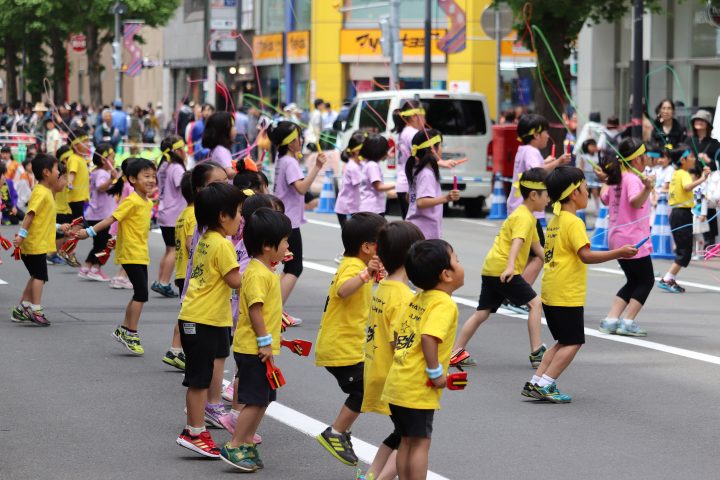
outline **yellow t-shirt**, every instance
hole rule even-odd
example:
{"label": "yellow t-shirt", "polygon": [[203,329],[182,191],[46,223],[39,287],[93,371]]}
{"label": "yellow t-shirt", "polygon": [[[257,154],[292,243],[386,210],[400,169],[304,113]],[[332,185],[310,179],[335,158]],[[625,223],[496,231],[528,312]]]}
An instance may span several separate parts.
{"label": "yellow t-shirt", "polygon": [[185,321],[198,323],[218,327],[232,327],[232,315],[230,299],[232,289],[224,282],[224,276],[232,270],[239,268],[232,243],[221,234],[215,231],[208,230],[198,241],[193,258],[193,268],[178,318]]}
{"label": "yellow t-shirt", "polygon": [[536,225],[537,219],[525,205],[521,204],[504,222],[499,233],[496,237],[492,247],[486,257],[482,271],[482,275],[499,277],[506,267],[513,239],[522,238],[524,242],[516,258],[514,270],[514,275],[522,274],[528,259],[531,246],[533,242],[539,242],[539,238]]}
{"label": "yellow t-shirt", "polygon": [[151,200],[145,200],[134,191],[122,200],[112,215],[118,222],[116,257],[115,264],[132,264],[149,265],[150,261],[148,243],[152,208],[153,204]]}
{"label": "yellow t-shirt", "polygon": [[682,169],[677,169],[673,174],[669,188],[669,205],[676,208],[692,208],[694,204],[693,190],[685,191],[684,187],[691,184],[693,180],[689,172]]}
{"label": "yellow t-shirt", "polygon": [[402,316],[392,364],[385,383],[382,400],[391,404],[414,409],[440,409],[440,398],[443,390],[427,386],[428,377],[426,372],[427,364],[422,349],[422,335],[428,335],[439,339],[438,350],[438,361],[446,373],[455,337],[458,320],[458,307],[447,293],[437,290],[428,290],[419,293],[414,296]]}
{"label": "yellow t-shirt", "polygon": [[189,205],[184,209],[176,220],[175,231],[175,246],[176,250],[175,271],[175,275],[176,279],[186,279],[186,274],[188,261],[187,240],[187,236],[192,236],[196,225],[196,222],[193,205]]}
{"label": "yellow t-shirt", "polygon": [[86,159],[74,153],[67,159],[67,166],[68,180],[70,173],[75,173],[75,178],[73,184],[73,190],[68,190],[68,202],[88,201],[90,197],[89,192],[89,173]]}
{"label": "yellow t-shirt", "polygon": [[587,282],[587,265],[583,263],[577,253],[583,247],[590,244],[587,234],[585,223],[575,215],[566,211],[561,211],[559,215],[553,217],[547,227],[541,295],[543,303],[550,306],[581,306],[585,305]]}
{"label": "yellow t-shirt", "polygon": [[393,350],[390,344],[394,339],[394,334],[392,327],[394,319],[402,316],[413,297],[413,293],[407,285],[401,282],[388,280],[382,280],[376,290],[371,302],[365,349],[364,378],[364,394],[361,412],[374,412],[389,415],[390,411],[387,403],[382,401],[381,398],[388,372],[392,363]]}
{"label": "yellow t-shirt", "polygon": [[243,282],[239,302],[239,315],[233,341],[233,351],[243,354],[258,355],[257,336],[254,330],[249,315],[249,309],[253,304],[263,303],[262,312],[267,332],[273,337],[272,348],[273,355],[279,355],[280,349],[282,314],[282,300],[279,277],[259,260],[252,258],[248,264],[243,275]]}
{"label": "yellow t-shirt", "polygon": [[69,206],[67,197],[68,195],[67,187],[61,191],[56,193],[55,196],[56,214],[71,214],[72,212]]}
{"label": "yellow t-shirt", "polygon": [[328,367],[354,365],[364,361],[365,329],[367,322],[372,291],[372,283],[368,282],[351,295],[345,298],[339,297],[337,293],[340,287],[348,280],[355,277],[366,268],[366,264],[358,258],[345,256],[340,264],[334,277],[329,290],[315,346],[316,365]]}
{"label": "yellow t-shirt", "polygon": [[52,191],[42,184],[37,184],[31,193],[28,204],[27,213],[34,212],[35,214],[34,218],[28,229],[28,234],[21,246],[21,252],[24,254],[44,254],[56,251],[55,238],[55,226],[56,208]]}

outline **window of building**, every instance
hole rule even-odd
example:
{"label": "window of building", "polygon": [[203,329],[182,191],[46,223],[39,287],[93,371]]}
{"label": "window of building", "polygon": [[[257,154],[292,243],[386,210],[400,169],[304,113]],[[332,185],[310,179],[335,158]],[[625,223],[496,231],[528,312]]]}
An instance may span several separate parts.
{"label": "window of building", "polygon": [[254,1],[241,1],[241,30],[253,30],[255,22],[254,21]]}
{"label": "window of building", "polygon": [[311,0],[295,0],[293,9],[294,15],[294,19],[295,30],[309,30],[311,27]]}
{"label": "window of building", "polygon": [[261,18],[260,33],[269,33],[282,32],[284,31],[285,13],[285,0],[264,0],[260,2],[261,8]]}
{"label": "window of building", "polygon": [[[424,17],[425,13],[425,0],[402,0],[400,3],[400,10],[401,26],[404,28],[423,28]],[[365,8],[349,11],[345,15],[345,25],[351,28],[356,27],[361,25],[365,26],[369,24],[377,25],[379,17],[390,14],[390,6],[381,6],[373,8]],[[447,26],[447,17],[444,11],[439,8],[438,4],[438,0],[432,0],[432,18],[434,27]],[[374,4],[383,4],[375,0],[345,0],[346,7],[362,7]]]}

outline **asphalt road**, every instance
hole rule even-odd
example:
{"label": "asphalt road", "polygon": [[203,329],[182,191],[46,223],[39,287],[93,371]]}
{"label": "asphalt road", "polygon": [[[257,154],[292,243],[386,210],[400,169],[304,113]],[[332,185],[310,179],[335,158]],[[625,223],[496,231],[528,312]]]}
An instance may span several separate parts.
{"label": "asphalt road", "polygon": [[[468,347],[480,365],[469,370],[469,387],[463,392],[446,392],[436,419],[429,466],[437,478],[464,479],[549,477],[556,479],[705,479],[718,478],[718,412],[720,357],[720,260],[693,263],[678,281],[694,283],[683,296],[654,290],[638,321],[651,333],[646,339],[623,344],[615,336],[591,336],[558,385],[575,397],[571,405],[553,405],[524,400],[519,391],[530,375],[525,320],[509,315],[494,315],[479,331]],[[143,312],[140,329],[146,353],[142,358],[130,357],[110,335],[121,319],[131,291],[109,289],[107,285],[81,280],[70,267],[51,267],[43,301],[53,326],[48,328],[11,324],[8,315],[27,279],[23,266],[4,251],[0,277],[9,284],[0,286],[0,382],[0,479],[158,479],[233,474],[226,464],[198,457],[174,443],[184,423],[184,392],[180,373],[160,362],[169,342],[179,307],[177,300],[152,295]],[[354,470],[337,462],[310,437],[334,418],[344,398],[330,375],[307,358],[299,358],[285,351],[278,360],[288,384],[279,392],[279,402],[260,426],[265,470],[255,475],[276,479],[308,478],[333,480],[354,478]],[[286,308],[304,320],[304,326],[291,330],[289,336],[314,340],[337,252],[342,248],[334,216],[311,214],[312,222],[303,227],[306,269]],[[498,228],[498,222],[452,218],[445,220],[445,237],[454,246],[466,271],[466,284],[458,292],[461,322],[470,315],[479,292],[481,264]],[[585,327],[596,328],[623,280],[615,263],[590,267]],[[371,445],[358,447],[367,458],[392,428],[388,419],[370,414],[361,416],[353,428],[354,437]],[[151,256],[157,262],[163,249],[160,235],[151,234]],[[227,432],[212,431],[218,444],[229,438]],[[665,272],[668,262],[655,261],[655,272]],[[9,238],[16,229],[0,227],[0,233]],[[78,247],[80,259],[90,247],[87,243]],[[543,327],[543,340],[550,344],[551,334]],[[231,377],[232,364],[228,360],[226,378]],[[150,266],[151,281],[158,267]]]}

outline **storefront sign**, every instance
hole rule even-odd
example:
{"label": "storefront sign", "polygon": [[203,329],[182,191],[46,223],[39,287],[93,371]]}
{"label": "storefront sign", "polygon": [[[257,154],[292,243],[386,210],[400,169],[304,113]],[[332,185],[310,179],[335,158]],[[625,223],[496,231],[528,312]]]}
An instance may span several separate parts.
{"label": "storefront sign", "polygon": [[287,33],[287,62],[291,64],[308,63],[309,61],[309,52],[310,38],[309,31],[292,31]]}
{"label": "storefront sign", "polygon": [[276,33],[278,34],[256,35],[253,40],[254,65],[281,65],[283,62],[283,33]]}
{"label": "storefront sign", "polygon": [[[351,30],[342,30],[341,35],[340,58],[342,62],[350,63],[361,62],[383,62],[383,57],[380,43],[381,31],[370,29],[355,29]],[[402,29],[399,34],[403,44],[403,63],[422,63],[424,59],[424,31],[420,29]],[[439,48],[437,42],[447,31],[443,29],[434,29],[432,33],[431,58],[433,63],[444,63],[446,56]]]}

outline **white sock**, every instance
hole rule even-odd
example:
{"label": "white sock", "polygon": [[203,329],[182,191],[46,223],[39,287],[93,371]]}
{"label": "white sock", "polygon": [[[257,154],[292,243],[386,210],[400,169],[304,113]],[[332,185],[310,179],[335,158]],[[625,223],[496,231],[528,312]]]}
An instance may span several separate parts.
{"label": "white sock", "polygon": [[539,379],[538,385],[541,387],[545,387],[555,382],[555,379],[552,378],[545,374]]}
{"label": "white sock", "polygon": [[624,326],[627,327],[631,326],[634,322],[634,320],[630,319],[623,319]]}
{"label": "white sock", "polygon": [[668,272],[663,277],[663,281],[668,282],[675,279],[675,275],[672,274]]}
{"label": "white sock", "polygon": [[240,412],[239,410],[231,409],[230,412],[230,414],[236,417],[238,416]]}
{"label": "white sock", "polygon": [[536,375],[533,375],[530,381],[530,383],[534,385],[539,383],[541,379],[542,378]]}
{"label": "white sock", "polygon": [[27,301],[21,301],[21,305],[25,307],[29,307],[31,306],[31,302]]}
{"label": "white sock", "polygon": [[173,354],[177,356],[178,354],[183,352],[183,349],[181,348],[177,348],[171,347],[170,350]]}
{"label": "white sock", "polygon": [[331,427],[331,430],[332,434],[339,435],[342,433],[338,431]]}
{"label": "white sock", "polygon": [[37,311],[41,311],[43,310],[43,306],[38,304],[39,305],[33,304],[30,305],[32,311],[37,312]]}
{"label": "white sock", "polygon": [[614,325],[618,323],[619,319],[617,318],[612,318],[608,317],[605,319],[607,324]]}
{"label": "white sock", "polygon": [[201,427],[194,427],[187,425],[186,424],[186,429],[188,430],[191,435],[195,436],[199,435],[205,431],[206,430],[205,426]]}

